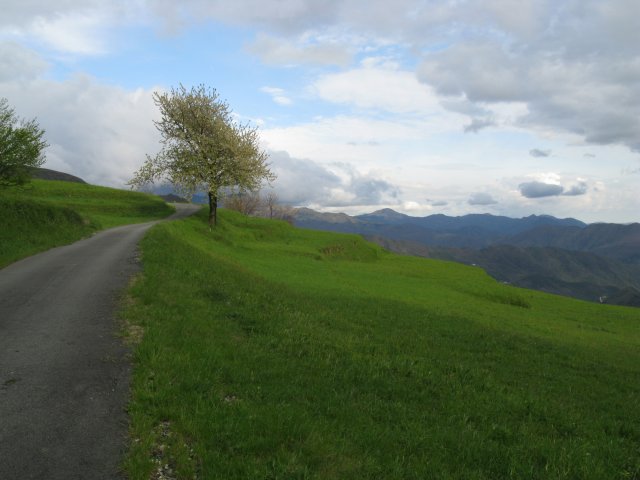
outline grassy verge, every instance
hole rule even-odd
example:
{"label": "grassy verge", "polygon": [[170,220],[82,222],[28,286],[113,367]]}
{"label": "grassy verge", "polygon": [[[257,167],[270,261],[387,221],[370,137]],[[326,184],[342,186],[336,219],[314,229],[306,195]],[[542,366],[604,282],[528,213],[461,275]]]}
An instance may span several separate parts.
{"label": "grassy verge", "polygon": [[125,466],[132,479],[158,478],[160,472],[172,478],[271,479],[357,479],[640,478],[640,425],[634,420],[640,417],[640,310],[597,305],[501,285],[476,268],[430,260],[392,255],[353,236],[293,229],[284,223],[252,219],[222,210],[220,228],[210,233],[203,215],[153,228],[142,243],[145,274],[131,289],[133,301],[123,314],[145,335],[136,349],[132,402],[132,447]]}
{"label": "grassy verge", "polygon": [[55,246],[70,243],[98,230],[124,224],[142,222],[164,217],[172,213],[172,208],[157,197],[145,194],[83,184],[57,181],[34,180],[25,187],[0,187],[0,267],[19,259]]}

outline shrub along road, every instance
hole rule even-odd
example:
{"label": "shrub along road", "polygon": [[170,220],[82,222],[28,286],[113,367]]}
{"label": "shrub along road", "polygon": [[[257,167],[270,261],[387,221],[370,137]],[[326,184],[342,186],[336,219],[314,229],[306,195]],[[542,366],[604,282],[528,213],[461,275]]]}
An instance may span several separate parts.
{"label": "shrub along road", "polygon": [[[125,407],[128,396],[130,368],[126,348],[116,336],[117,327],[115,314],[119,295],[129,279],[139,268],[136,258],[136,245],[143,235],[156,221],[114,228],[97,234],[90,238],[27,258],[0,270],[0,478],[7,480],[39,478],[56,479],[119,479],[119,467],[127,436],[127,417]],[[182,218],[198,209],[193,205],[176,205],[177,211],[170,219]]]}

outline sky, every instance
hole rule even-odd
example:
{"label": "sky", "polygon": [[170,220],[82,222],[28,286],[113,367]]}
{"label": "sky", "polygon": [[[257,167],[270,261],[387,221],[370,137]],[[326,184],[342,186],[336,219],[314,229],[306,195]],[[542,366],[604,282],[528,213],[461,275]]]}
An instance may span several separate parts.
{"label": "sky", "polygon": [[49,143],[45,167],[71,173],[95,184],[124,188],[136,169],[160,148],[153,120],[160,116],[151,95],[180,85],[213,87],[230,105],[239,121],[257,126],[277,179],[272,185],[283,203],[354,214],[389,208],[412,215],[486,213],[516,217],[538,214],[577,218],[589,222],[636,222],[640,220],[640,7],[638,0],[301,0],[109,0],[0,0],[0,93],[22,118],[37,118]]}

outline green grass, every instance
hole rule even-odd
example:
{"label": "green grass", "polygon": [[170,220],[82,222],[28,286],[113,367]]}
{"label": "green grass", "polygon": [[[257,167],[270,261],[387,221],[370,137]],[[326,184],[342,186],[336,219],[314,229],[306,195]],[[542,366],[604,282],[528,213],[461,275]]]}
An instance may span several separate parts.
{"label": "green grass", "polygon": [[57,181],[34,180],[23,187],[0,187],[0,267],[24,257],[57,246],[73,242],[98,230],[125,224],[143,222],[164,217],[174,211],[158,197],[140,193],[76,183]]}
{"label": "green grass", "polygon": [[204,212],[195,217],[154,227],[143,241],[144,275],[131,287],[132,298],[122,315],[145,336],[136,348],[132,399],[130,404],[132,444],[125,466],[131,479],[149,479],[167,464],[174,478],[235,479],[567,479],[640,478],[640,310],[598,305],[502,285],[492,280],[481,269],[432,260],[392,255],[354,236],[294,229],[280,222],[247,218],[222,210],[220,227],[209,233]]}

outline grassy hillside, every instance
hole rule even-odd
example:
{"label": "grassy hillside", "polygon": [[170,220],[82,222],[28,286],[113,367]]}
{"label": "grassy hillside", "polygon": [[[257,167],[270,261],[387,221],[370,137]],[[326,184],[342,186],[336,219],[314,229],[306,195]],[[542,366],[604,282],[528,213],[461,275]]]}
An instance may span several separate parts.
{"label": "grassy hillside", "polygon": [[124,224],[142,222],[164,217],[172,213],[172,208],[157,197],[151,195],[77,183],[41,180],[34,180],[24,187],[0,187],[0,267],[24,257],[52,247],[72,242],[98,230]]}
{"label": "grassy hillside", "polygon": [[131,288],[132,298],[124,313],[132,340],[143,338],[136,348],[133,395],[129,410],[132,417],[132,449],[125,466],[132,479],[164,478],[277,479],[482,479],[515,478],[565,479],[640,478],[640,324],[638,309],[597,305],[501,285],[476,268],[433,260],[392,255],[356,236],[294,229],[281,222],[248,218],[222,210],[220,227],[209,233],[204,214],[153,228],[142,243],[145,273]]}
{"label": "grassy hillside", "polygon": [[454,261],[469,265],[476,265],[482,268],[495,279],[519,286],[596,302],[605,297],[606,303],[630,306],[640,304],[640,266],[629,262],[625,263],[589,252],[568,250],[552,247],[521,247],[510,245],[495,245],[480,249],[465,249],[427,246],[423,244],[372,236],[367,239],[393,252],[443,260]]}

